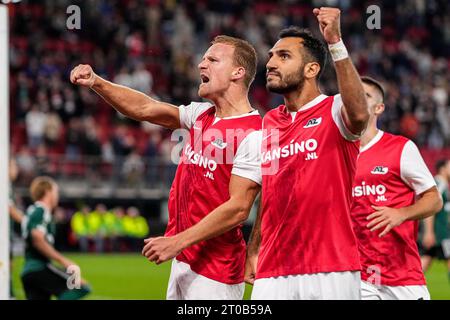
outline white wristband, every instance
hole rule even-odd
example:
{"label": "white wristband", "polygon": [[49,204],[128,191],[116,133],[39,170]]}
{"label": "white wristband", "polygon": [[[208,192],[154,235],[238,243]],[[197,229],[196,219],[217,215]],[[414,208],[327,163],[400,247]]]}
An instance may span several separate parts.
{"label": "white wristband", "polygon": [[348,52],[342,40],[342,39],[338,42],[333,44],[329,44],[328,47],[332,58],[334,62],[339,61],[345,59],[349,57]]}

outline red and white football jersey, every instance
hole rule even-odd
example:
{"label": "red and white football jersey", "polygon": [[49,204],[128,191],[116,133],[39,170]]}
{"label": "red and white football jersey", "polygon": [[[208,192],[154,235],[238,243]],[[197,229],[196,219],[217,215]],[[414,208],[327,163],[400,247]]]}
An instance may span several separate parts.
{"label": "red and white football jersey", "polygon": [[[184,146],[174,181],[171,188],[168,202],[169,212],[169,220],[165,236],[172,236],[185,230],[196,224],[212,211],[230,198],[229,191],[230,178],[232,174],[247,178],[261,184],[260,152],[261,142],[261,129],[262,119],[257,111],[235,117],[219,118],[215,116],[215,107],[208,103],[192,103],[187,106],[180,106],[180,121],[183,127],[189,129],[189,138]],[[176,257],[177,261],[188,263],[193,271],[208,278],[227,284],[234,284],[243,282],[246,251],[246,247],[240,225],[222,235],[199,243],[184,250]]]}
{"label": "red and white football jersey", "polygon": [[435,185],[434,179],[425,164],[418,149],[413,142],[404,137],[385,133],[380,130],[377,134],[360,152],[357,163],[357,169],[353,189],[352,219],[354,223],[354,229],[358,239],[362,268],[361,276],[362,280],[389,286],[424,285],[425,281],[416,242],[418,231],[418,221],[406,221],[393,229],[382,238],[378,236],[385,228],[372,232],[366,227],[369,222],[366,217],[376,211],[370,206],[383,206],[397,208],[409,206],[415,202],[415,197]]}
{"label": "red and white football jersey", "polygon": [[356,239],[352,227],[350,215],[351,191],[359,148],[358,136],[355,136],[345,127],[341,112],[342,102],[340,95],[332,96],[320,95],[294,113],[289,112],[286,106],[282,105],[266,114],[263,120],[262,163],[262,204],[261,245],[259,254],[256,278],[265,278],[281,276],[360,270],[360,264]]}

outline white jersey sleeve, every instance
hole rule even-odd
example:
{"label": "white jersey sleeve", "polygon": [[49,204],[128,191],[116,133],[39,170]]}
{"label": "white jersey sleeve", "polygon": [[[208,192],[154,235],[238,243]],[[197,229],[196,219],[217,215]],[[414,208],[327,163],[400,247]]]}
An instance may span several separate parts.
{"label": "white jersey sleeve", "polygon": [[238,147],[233,163],[232,174],[247,178],[261,185],[262,180],[261,165],[261,153],[262,135],[262,131],[258,130],[248,134]]}
{"label": "white jersey sleeve", "polygon": [[414,190],[416,195],[420,194],[436,185],[435,181],[432,175],[426,165],[416,145],[412,141],[408,141],[405,145],[402,152],[400,162],[400,172],[402,180],[411,188]]}
{"label": "white jersey sleeve", "polygon": [[179,108],[180,123],[182,128],[184,128],[191,129],[191,128],[200,114],[201,114],[206,110],[214,106],[210,103],[206,102],[205,103],[201,102],[192,102],[188,105],[180,105]]}
{"label": "white jersey sleeve", "polygon": [[342,110],[343,104],[342,99],[340,94],[338,94],[333,97],[332,112],[332,116],[335,123],[339,129],[340,132],[343,137],[348,140],[351,141],[359,140],[361,136],[353,133],[349,130],[345,124],[342,114]]}

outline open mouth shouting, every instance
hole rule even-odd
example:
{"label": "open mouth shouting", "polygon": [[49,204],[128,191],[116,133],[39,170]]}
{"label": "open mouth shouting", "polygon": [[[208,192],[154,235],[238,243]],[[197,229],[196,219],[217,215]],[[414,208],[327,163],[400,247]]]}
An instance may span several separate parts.
{"label": "open mouth shouting", "polygon": [[209,80],[209,77],[204,74],[202,74],[200,75],[201,79],[201,84],[205,84],[209,82],[210,78]]}

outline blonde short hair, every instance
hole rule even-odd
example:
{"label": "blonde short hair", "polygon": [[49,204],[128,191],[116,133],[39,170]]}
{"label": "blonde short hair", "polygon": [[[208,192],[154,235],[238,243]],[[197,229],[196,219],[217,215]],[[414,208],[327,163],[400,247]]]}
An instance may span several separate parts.
{"label": "blonde short hair", "polygon": [[236,65],[245,69],[246,73],[244,79],[244,83],[248,89],[256,76],[257,62],[257,56],[256,51],[252,45],[248,42],[242,39],[224,35],[220,35],[215,37],[211,44],[212,45],[220,43],[229,45],[233,46],[235,50],[233,59],[235,64]]}
{"label": "blonde short hair", "polygon": [[52,178],[45,176],[39,176],[41,177],[36,177],[32,182],[30,187],[30,191],[31,197],[33,201],[38,201],[42,199],[45,195],[47,192],[52,190],[56,184],[56,183]]}

